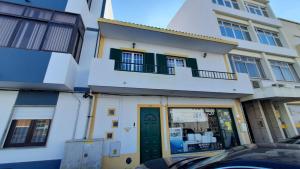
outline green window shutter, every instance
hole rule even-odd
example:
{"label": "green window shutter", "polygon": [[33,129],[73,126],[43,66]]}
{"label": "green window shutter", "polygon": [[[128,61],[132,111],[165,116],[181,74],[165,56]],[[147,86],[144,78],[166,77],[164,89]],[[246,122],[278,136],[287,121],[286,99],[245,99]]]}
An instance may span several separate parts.
{"label": "green window shutter", "polygon": [[195,77],[199,77],[198,67],[197,64],[197,60],[194,58],[186,58],[186,66],[191,68],[192,72],[192,76]]}
{"label": "green window shutter", "polygon": [[154,53],[144,53],[144,72],[152,73],[155,72],[155,68],[154,57]]}
{"label": "green window shutter", "polygon": [[122,54],[122,50],[111,48],[110,55],[110,59],[115,60],[115,65],[114,69],[116,70],[120,70],[121,68]]}
{"label": "green window shutter", "polygon": [[156,55],[157,63],[157,73],[162,74],[168,74],[167,61],[167,57],[166,55],[158,54]]}

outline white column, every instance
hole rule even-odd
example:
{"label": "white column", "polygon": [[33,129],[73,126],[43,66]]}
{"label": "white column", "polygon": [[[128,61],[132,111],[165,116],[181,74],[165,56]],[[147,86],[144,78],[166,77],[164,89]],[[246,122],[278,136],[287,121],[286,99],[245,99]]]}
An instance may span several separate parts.
{"label": "white column", "polygon": [[272,70],[272,68],[270,63],[265,53],[260,54],[262,55],[262,58],[261,63],[267,78],[270,80],[272,80],[272,81],[276,82],[276,78]]}
{"label": "white column", "polygon": [[259,37],[257,35],[254,24],[253,23],[251,20],[248,20],[250,30],[249,28],[249,30],[250,36],[251,34],[252,41],[259,43]]}
{"label": "white column", "polygon": [[295,125],[293,121],[289,110],[286,104],[287,103],[277,103],[279,110],[281,120],[287,125],[287,131],[288,137],[292,137],[295,136],[299,134]]}

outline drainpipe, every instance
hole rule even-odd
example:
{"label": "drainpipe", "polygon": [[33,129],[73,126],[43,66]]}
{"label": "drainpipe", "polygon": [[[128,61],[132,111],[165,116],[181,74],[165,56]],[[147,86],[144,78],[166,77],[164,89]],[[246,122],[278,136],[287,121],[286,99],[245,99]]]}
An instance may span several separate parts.
{"label": "drainpipe", "polygon": [[82,104],[80,98],[78,98],[73,92],[72,95],[78,102],[77,111],[76,118],[75,122],[74,127],[72,138],[74,141],[76,133],[77,129],[78,121],[80,112],[81,104]]}
{"label": "drainpipe", "polygon": [[93,98],[92,106],[89,117],[89,122],[87,137],[88,140],[92,140],[93,139],[94,131],[95,121],[97,106],[98,98],[98,94],[92,94]]}
{"label": "drainpipe", "polygon": [[92,108],[92,104],[94,99],[92,95],[87,96],[89,97],[89,104],[88,109],[89,107],[88,111],[89,113],[87,117],[87,121],[85,126],[84,135],[84,139],[87,139],[88,138],[88,134],[87,134],[89,130],[88,125],[89,127],[90,121]]}

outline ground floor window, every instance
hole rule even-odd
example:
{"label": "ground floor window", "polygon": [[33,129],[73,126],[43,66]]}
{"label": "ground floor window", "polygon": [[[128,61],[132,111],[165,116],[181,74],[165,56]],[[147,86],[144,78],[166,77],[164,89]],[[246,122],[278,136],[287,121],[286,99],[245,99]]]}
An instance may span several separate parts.
{"label": "ground floor window", "polygon": [[13,120],[11,124],[9,132],[4,147],[14,147],[35,146],[42,146],[46,144],[46,142],[50,125],[51,120],[48,119],[44,120],[29,120],[27,119],[23,120],[17,119],[19,120]]}
{"label": "ground floor window", "polygon": [[226,149],[235,146],[239,145],[239,140],[238,140],[236,127],[235,127],[232,114],[230,109],[220,109],[198,108],[169,108],[169,118],[170,138],[171,152],[172,154],[181,153],[186,153],[204,151]]}

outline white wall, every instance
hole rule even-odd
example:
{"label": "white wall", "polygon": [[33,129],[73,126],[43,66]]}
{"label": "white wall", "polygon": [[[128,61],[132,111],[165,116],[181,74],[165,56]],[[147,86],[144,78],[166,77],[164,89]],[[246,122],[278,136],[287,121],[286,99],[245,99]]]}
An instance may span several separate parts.
{"label": "white wall", "polygon": [[[3,148],[0,148],[0,163],[12,163],[30,161],[55,160],[58,159],[62,159],[63,155],[65,141],[72,139],[74,133],[76,118],[78,105],[78,101],[73,94],[69,93],[60,93],[59,96],[56,108],[50,129],[46,146],[44,147]],[[1,135],[3,132],[3,126],[8,120],[8,116],[11,112],[14,102],[16,98],[16,92],[1,92],[0,97],[1,104],[6,103],[1,106],[1,110],[3,106],[7,110],[5,114],[1,115],[1,120],[0,127]],[[78,123],[77,130],[75,134],[75,138],[79,139],[83,138],[84,129],[86,124],[88,109],[88,99],[84,99],[81,94],[77,94],[78,98],[82,101],[80,110]],[[4,97],[6,101],[4,102]]]}
{"label": "white wall", "polygon": [[[112,141],[121,141],[121,154],[126,154],[137,153],[137,134],[138,112],[137,108],[138,104],[151,104],[174,105],[174,104],[181,105],[223,105],[233,105],[235,104],[234,100],[226,99],[187,98],[174,97],[144,96],[122,96],[104,95],[100,95],[98,101],[96,114],[95,125],[94,138],[105,138],[107,132],[114,132],[113,140],[105,140],[104,152],[104,156],[108,156],[109,152],[109,143]],[[249,137],[247,131],[241,131],[240,125],[238,123],[237,125],[242,145],[243,144],[249,143]],[[164,110],[164,123],[162,127],[165,129],[163,134],[165,139],[163,143],[167,145],[168,139],[166,128],[167,130],[166,117],[166,113]],[[119,128],[112,128],[112,120],[119,120]],[[116,116],[108,116],[108,109],[115,109]],[[237,115],[236,109],[233,109],[235,119]],[[166,152],[170,151],[168,147],[166,146],[165,150]]]}

